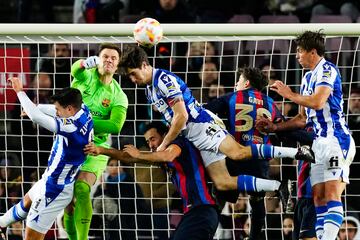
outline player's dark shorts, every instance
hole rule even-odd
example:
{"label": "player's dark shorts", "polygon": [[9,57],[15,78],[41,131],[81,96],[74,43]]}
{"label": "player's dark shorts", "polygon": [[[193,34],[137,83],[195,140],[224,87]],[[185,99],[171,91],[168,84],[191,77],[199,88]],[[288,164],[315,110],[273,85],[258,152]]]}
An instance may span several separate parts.
{"label": "player's dark shorts", "polygon": [[294,224],[293,239],[299,239],[316,237],[315,227],[316,219],[316,215],[314,203],[312,198],[300,198],[298,200],[294,210]]}
{"label": "player's dark shorts", "polygon": [[215,206],[211,205],[203,205],[195,207],[185,214],[179,224],[173,236],[172,240],[188,240],[192,239],[201,240],[212,240],[218,226],[219,220],[219,215],[218,211]]}

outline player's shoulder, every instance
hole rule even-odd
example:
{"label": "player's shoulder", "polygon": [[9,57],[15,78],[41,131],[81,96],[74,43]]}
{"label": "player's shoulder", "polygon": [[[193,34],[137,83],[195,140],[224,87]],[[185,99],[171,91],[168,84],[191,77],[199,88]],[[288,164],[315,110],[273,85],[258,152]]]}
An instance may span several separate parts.
{"label": "player's shoulder", "polygon": [[113,90],[115,94],[125,94],[122,89],[118,81],[114,79],[112,79],[112,83],[111,83]]}
{"label": "player's shoulder", "polygon": [[180,147],[181,148],[182,148],[186,145],[186,141],[188,141],[184,136],[180,135],[178,137],[171,142],[171,144],[174,144]]}
{"label": "player's shoulder", "polygon": [[160,82],[165,83],[165,84],[169,82],[176,82],[181,79],[175,74],[167,70],[163,69],[154,69],[155,72],[156,70],[154,77],[154,83],[158,83],[156,85]]}

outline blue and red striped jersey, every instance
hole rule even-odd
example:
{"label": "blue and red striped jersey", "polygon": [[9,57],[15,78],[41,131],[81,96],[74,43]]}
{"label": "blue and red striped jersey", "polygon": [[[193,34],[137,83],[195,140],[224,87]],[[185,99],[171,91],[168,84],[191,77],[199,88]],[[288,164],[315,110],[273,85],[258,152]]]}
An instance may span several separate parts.
{"label": "blue and red striped jersey", "polygon": [[253,88],[249,88],[244,90],[233,92],[210,102],[204,107],[206,108],[222,117],[228,118],[229,124],[229,131],[241,145],[246,145],[264,143],[270,143],[270,139],[268,135],[260,132],[254,127],[257,116],[264,116],[273,121],[279,118],[283,117],[277,108],[272,98]]}
{"label": "blue and red striped jersey", "polygon": [[185,138],[180,136],[175,140],[171,143],[178,145],[181,149],[181,155],[171,162],[166,164],[166,169],[170,176],[171,180],[177,189],[182,199],[184,213],[188,212],[191,208],[202,205],[215,205],[215,199],[212,197],[210,189],[208,185],[208,180],[206,174],[206,172],[200,152],[190,141]]}

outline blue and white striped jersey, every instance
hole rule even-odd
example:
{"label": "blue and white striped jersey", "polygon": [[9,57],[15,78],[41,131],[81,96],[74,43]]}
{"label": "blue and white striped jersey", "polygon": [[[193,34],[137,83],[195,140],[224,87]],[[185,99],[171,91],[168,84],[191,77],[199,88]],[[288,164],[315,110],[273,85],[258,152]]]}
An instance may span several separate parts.
{"label": "blue and white striped jersey", "polygon": [[183,99],[186,107],[186,109],[189,115],[188,122],[208,122],[213,119],[197,101],[193,96],[190,90],[186,84],[181,78],[170,72],[166,70],[153,68],[153,74],[152,85],[148,85],[146,89],[146,95],[149,103],[154,104],[157,109],[168,123],[171,123],[173,112],[171,108],[175,102],[175,100],[180,98]]}
{"label": "blue and white striped jersey", "polygon": [[343,98],[341,80],[339,69],[332,63],[323,59],[322,59],[313,71],[310,71],[305,74],[302,80],[301,90],[301,94],[305,96],[313,94],[317,86],[325,86],[330,87],[332,91],[323,109],[319,110],[315,110],[310,108],[305,108],[308,123],[312,124],[312,125],[317,137],[325,137],[333,135],[339,139],[340,146],[342,143],[343,139],[349,139],[349,130],[345,120],[343,109]]}
{"label": "blue and white striped jersey", "polygon": [[69,118],[62,118],[54,117],[57,125],[57,130],[50,155],[48,161],[48,166],[42,177],[46,182],[47,188],[53,186],[64,185],[72,183],[77,175],[81,166],[85,160],[86,156],[83,151],[85,145],[92,141],[93,133],[93,123],[91,115],[88,109],[84,104],[82,108],[73,116]]}

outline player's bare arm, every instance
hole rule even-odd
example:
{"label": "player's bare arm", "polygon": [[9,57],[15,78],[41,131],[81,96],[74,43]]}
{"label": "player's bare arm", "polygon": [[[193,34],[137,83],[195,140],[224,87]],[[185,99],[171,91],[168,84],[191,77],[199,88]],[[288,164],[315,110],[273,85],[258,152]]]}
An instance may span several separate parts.
{"label": "player's bare arm", "polygon": [[164,150],[165,151],[149,152],[142,152],[132,145],[125,145],[124,152],[128,153],[131,156],[138,159],[148,161],[146,162],[153,163],[160,163],[171,162],[182,153],[180,147],[174,144],[171,144],[171,145]]}
{"label": "player's bare arm", "polygon": [[179,135],[181,131],[185,126],[188,119],[188,114],[185,107],[184,100],[181,98],[175,98],[172,103],[171,109],[172,108],[174,114],[173,118],[171,122],[171,126],[162,143],[157,149],[157,151],[164,151],[169,144]]}
{"label": "player's bare arm", "polygon": [[301,129],[305,128],[306,124],[306,117],[304,107],[301,107],[301,110],[299,114],[292,118],[287,121],[283,121],[278,123],[274,123],[267,118],[263,117],[258,118],[256,121],[255,127],[260,131],[269,133],[274,132],[287,131],[292,130]]}
{"label": "player's bare arm", "polygon": [[106,155],[112,158],[117,159],[124,163],[130,164],[134,163],[138,163],[138,162],[151,164],[156,163],[161,163],[170,162],[180,155],[181,149],[177,145],[173,144],[168,147],[162,152],[142,152],[133,145],[125,145],[123,150],[119,150],[111,148],[110,149],[99,147],[92,143],[89,143],[84,149],[85,154],[97,155],[101,154]]}
{"label": "player's bare arm", "polygon": [[297,93],[295,93],[286,85],[281,81],[274,81],[276,82],[272,85],[271,85],[270,89],[276,92],[280,95],[302,106],[310,108],[317,110],[319,110],[323,108],[326,102],[332,91],[333,90],[329,87],[325,86],[319,86],[315,88],[315,93],[313,94],[308,96],[304,96]]}

